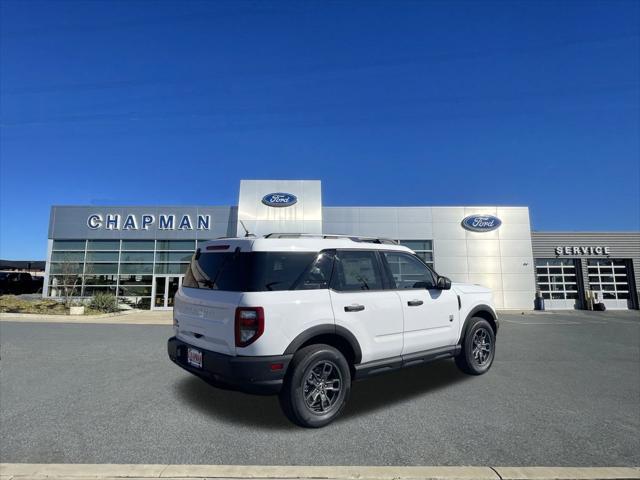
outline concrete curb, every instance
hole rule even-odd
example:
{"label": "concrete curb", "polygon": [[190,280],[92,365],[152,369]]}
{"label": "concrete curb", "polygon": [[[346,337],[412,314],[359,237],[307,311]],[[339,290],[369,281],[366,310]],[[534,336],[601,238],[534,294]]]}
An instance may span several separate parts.
{"label": "concrete curb", "polygon": [[145,312],[130,310],[121,312],[107,314],[89,315],[55,315],[12,313],[0,312],[0,322],[37,323],[56,323],[79,324],[120,324],[143,325],[172,325],[172,319],[171,312],[143,311]]}
{"label": "concrete curb", "polygon": [[382,480],[543,480],[640,480],[640,468],[634,467],[502,467],[448,466],[440,467],[412,466],[408,467],[396,466],[371,467],[365,466],[265,466],[209,465],[75,464],[16,464],[2,463],[0,467],[0,477],[4,480],[14,480],[71,479],[75,480],[94,479],[108,480],[115,479],[187,479],[194,478],[233,479],[291,479]]}
{"label": "concrete curb", "polygon": [[8,317],[23,318],[25,319],[38,318],[54,319],[59,318],[79,319],[100,318],[108,318],[132,314],[136,312],[133,310],[124,310],[121,311],[110,313],[87,315],[52,314],[5,312],[0,312],[0,318]]}
{"label": "concrete curb", "polygon": [[634,467],[494,467],[502,480],[587,480],[596,479],[600,480],[613,479],[636,479],[640,478],[640,468]]}

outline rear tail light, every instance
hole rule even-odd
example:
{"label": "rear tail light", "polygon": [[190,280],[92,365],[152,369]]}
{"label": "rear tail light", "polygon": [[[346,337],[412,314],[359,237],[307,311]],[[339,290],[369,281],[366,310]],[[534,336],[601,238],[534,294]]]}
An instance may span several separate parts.
{"label": "rear tail light", "polygon": [[264,311],[262,307],[237,307],[235,315],[235,341],[236,347],[245,347],[256,341],[261,336],[264,331]]}

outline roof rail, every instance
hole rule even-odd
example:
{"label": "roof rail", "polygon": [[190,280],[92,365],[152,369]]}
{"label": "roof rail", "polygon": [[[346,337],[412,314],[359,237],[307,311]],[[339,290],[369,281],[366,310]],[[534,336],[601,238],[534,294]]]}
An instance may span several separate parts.
{"label": "roof rail", "polygon": [[285,238],[310,238],[333,239],[349,239],[355,242],[359,242],[383,244],[392,244],[397,246],[398,242],[392,239],[372,237],[367,237],[338,234],[317,234],[295,233],[271,233],[264,236],[264,238],[276,238],[280,239]]}

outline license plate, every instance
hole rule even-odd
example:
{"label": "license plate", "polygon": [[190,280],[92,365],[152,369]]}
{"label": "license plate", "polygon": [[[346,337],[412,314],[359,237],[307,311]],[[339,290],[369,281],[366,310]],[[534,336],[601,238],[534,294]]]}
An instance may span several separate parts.
{"label": "license plate", "polygon": [[187,358],[188,364],[194,367],[201,368],[202,368],[202,353],[201,351],[194,348],[188,348],[188,352]]}

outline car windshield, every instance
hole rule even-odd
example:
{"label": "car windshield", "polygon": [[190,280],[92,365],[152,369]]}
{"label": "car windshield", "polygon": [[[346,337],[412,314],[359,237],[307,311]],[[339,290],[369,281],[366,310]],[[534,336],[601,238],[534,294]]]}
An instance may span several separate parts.
{"label": "car windshield", "polygon": [[183,283],[183,287],[230,291],[265,291],[288,290],[292,289],[317,256],[315,252],[234,252],[216,253],[202,253],[193,259],[186,273]]}

